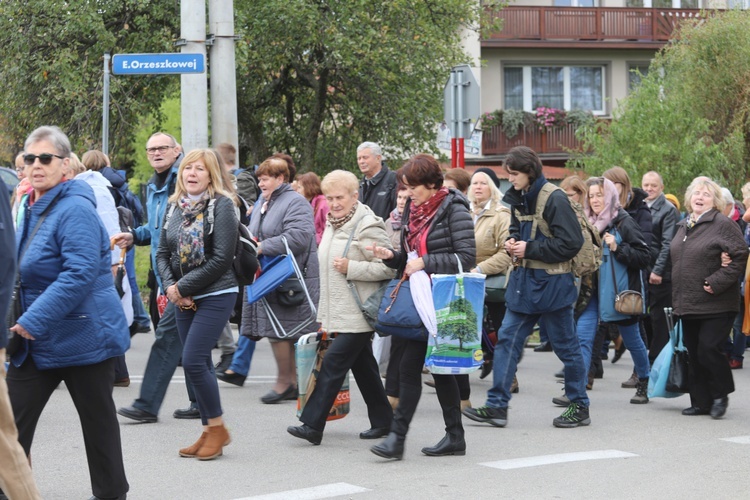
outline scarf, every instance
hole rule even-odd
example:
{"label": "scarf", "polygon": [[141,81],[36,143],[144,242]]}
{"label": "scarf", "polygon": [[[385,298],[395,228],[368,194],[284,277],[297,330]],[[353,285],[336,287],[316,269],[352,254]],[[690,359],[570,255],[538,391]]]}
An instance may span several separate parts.
{"label": "scarf", "polygon": [[397,210],[399,209],[395,208],[390,214],[390,218],[392,227],[394,231],[400,231],[402,224],[402,213]]}
{"label": "scarf", "polygon": [[334,229],[339,229],[348,222],[352,219],[360,202],[356,201],[349,212],[344,216],[340,218],[335,218],[330,211],[327,215],[328,222],[332,225]]}
{"label": "scarf", "polygon": [[587,196],[584,201],[585,205],[584,210],[589,222],[596,227],[600,234],[603,234],[617,215],[621,206],[617,189],[612,181],[605,178],[603,183],[604,199],[604,207],[598,215],[593,212]]}
{"label": "scarf", "polygon": [[198,200],[192,200],[187,197],[181,198],[178,203],[178,208],[182,210],[183,222],[179,229],[178,246],[181,266],[186,265],[190,268],[194,268],[199,266],[205,262],[204,241],[204,212],[208,203],[208,193],[204,193]]}
{"label": "scarf", "polygon": [[424,235],[436,213],[441,204],[449,192],[447,188],[443,186],[437,191],[426,201],[413,209],[410,213],[408,231],[406,239],[410,249],[418,251],[419,247],[419,241]]}

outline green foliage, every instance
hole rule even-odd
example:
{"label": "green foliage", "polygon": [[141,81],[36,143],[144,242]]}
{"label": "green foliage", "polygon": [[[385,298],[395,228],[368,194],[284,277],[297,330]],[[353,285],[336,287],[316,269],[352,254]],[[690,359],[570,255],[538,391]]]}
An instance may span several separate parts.
{"label": "green foliage", "polygon": [[[20,148],[24,139],[33,128],[46,124],[59,125],[69,136],[75,151],[80,153],[92,148],[101,149],[103,64],[103,53],[172,52],[179,21],[179,4],[160,0],[104,0],[68,2],[44,0],[0,1],[0,44],[3,62],[0,72],[4,87],[0,97],[0,113],[7,121],[4,131]],[[132,153],[129,145],[138,117],[158,108],[167,90],[180,82],[173,77],[112,77],[110,89],[111,112],[110,121],[110,148],[113,166],[127,166]]]}
{"label": "green foliage", "polygon": [[446,338],[459,341],[459,348],[463,350],[463,342],[468,341],[474,341],[478,340],[477,324],[477,315],[469,301],[464,298],[460,297],[450,302],[448,307],[449,313],[446,319],[439,324],[439,333],[440,337]]}
{"label": "green foliage", "polygon": [[590,154],[577,156],[570,165],[584,168],[588,173],[598,174],[616,164],[625,168],[637,185],[645,171],[654,170],[662,174],[668,192],[676,193],[680,197],[692,179],[700,175],[708,175],[737,194],[745,178],[745,167],[750,159],[750,88],[746,85],[750,78],[750,19],[745,12],[730,11],[711,15],[699,23],[687,23],[683,25],[676,40],[657,55],[641,85],[620,104],[611,124],[598,123],[579,129],[579,135]]}
{"label": "green foliage", "polygon": [[521,129],[536,128],[542,131],[552,128],[564,127],[571,124],[580,127],[595,123],[596,119],[590,111],[578,109],[567,111],[555,108],[539,107],[532,112],[516,109],[499,110],[483,114],[481,118],[481,125],[484,130],[488,130],[492,127],[498,126],[502,127],[503,133],[510,138],[515,137]]}
{"label": "green foliage", "polygon": [[350,168],[355,165],[355,147],[364,140],[380,142],[391,158],[407,156],[434,142],[434,124],[440,121],[443,113],[442,92],[451,67],[469,60],[460,47],[461,27],[477,24],[480,12],[479,3],[460,0],[432,0],[428,2],[364,0],[254,0],[234,4],[237,11],[236,30],[242,37],[237,50],[240,139],[243,164],[257,163],[276,150],[291,152],[298,160],[301,171],[312,170],[322,173],[338,168]]}

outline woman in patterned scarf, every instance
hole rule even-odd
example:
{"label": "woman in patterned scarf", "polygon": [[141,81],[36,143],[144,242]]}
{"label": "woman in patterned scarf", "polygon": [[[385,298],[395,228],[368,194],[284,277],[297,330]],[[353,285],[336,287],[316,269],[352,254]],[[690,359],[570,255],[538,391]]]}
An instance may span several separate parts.
{"label": "woman in patterned scarf", "polygon": [[[180,164],[175,192],[168,200],[175,208],[169,208],[162,230],[157,256],[157,264],[167,298],[177,306],[176,317],[178,332],[183,345],[183,365],[187,379],[193,384],[203,426],[201,437],[192,445],[178,451],[181,456],[209,460],[221,455],[230,438],[223,420],[217,381],[211,370],[212,363],[211,352],[229,319],[234,307],[239,289],[232,267],[238,235],[237,198],[231,186],[224,184],[219,160],[212,149],[191,150]],[[213,204],[213,222],[209,216],[209,204]]]}

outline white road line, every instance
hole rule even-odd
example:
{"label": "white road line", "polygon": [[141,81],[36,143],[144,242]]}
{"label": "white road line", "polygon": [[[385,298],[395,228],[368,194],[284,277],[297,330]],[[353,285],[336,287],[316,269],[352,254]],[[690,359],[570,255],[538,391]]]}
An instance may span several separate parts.
{"label": "white road line", "polygon": [[[245,385],[260,384],[265,384],[276,379],[276,376],[271,375],[269,376],[256,376],[248,377],[245,382]],[[176,375],[171,378],[170,384],[185,384],[185,379],[184,374],[180,376]],[[142,383],[143,379],[143,375],[131,375],[130,380],[131,384]],[[227,384],[225,383],[221,383],[220,385]]]}
{"label": "white road line", "polygon": [[750,444],[750,436],[739,436],[741,437],[724,438],[720,438],[720,440],[739,444]]}
{"label": "white road line", "polygon": [[599,450],[593,451],[568,453],[538,456],[504,460],[493,462],[480,463],[479,465],[506,470],[570,462],[606,459],[637,457],[638,455],[617,450]]}
{"label": "white road line", "polygon": [[369,489],[341,482],[300,489],[242,498],[236,500],[313,500],[330,498],[339,496],[348,495],[370,491]]}

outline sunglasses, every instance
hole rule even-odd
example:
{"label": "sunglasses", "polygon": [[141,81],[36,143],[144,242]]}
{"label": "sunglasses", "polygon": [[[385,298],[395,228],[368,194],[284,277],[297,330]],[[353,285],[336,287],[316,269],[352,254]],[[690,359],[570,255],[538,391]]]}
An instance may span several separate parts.
{"label": "sunglasses", "polygon": [[34,164],[37,158],[42,165],[50,165],[53,159],[54,158],[65,159],[65,157],[55,154],[44,153],[39,155],[27,154],[23,156],[24,164],[30,166]]}

